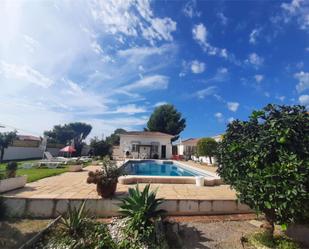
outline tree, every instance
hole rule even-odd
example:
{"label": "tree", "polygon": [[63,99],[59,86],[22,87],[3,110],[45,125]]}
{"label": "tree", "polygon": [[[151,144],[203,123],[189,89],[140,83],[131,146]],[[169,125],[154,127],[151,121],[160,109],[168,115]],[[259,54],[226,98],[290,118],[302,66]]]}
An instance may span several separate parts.
{"label": "tree", "polygon": [[210,164],[212,164],[212,158],[216,153],[217,152],[218,144],[213,138],[203,138],[199,140],[197,144],[197,151],[199,156],[208,156],[210,161]]}
{"label": "tree", "polygon": [[74,122],[76,123],[71,123],[63,125],[64,126],[58,125],[54,126],[53,130],[49,131],[45,131],[44,134],[45,135],[49,137],[49,141],[51,142],[63,144],[68,144],[72,142],[73,140],[76,151],[76,155],[80,155],[82,150],[83,144],[83,142],[92,130],[92,126],[88,124],[79,122]]}
{"label": "tree", "polygon": [[269,104],[262,110],[253,112],[248,121],[243,121],[237,120],[228,125],[227,130],[219,147],[219,157],[218,155],[219,167],[218,172],[225,182],[231,185],[237,192],[240,200],[258,212],[263,212],[268,222],[269,233],[273,236],[274,228],[274,224],[279,223],[284,224],[302,219],[304,210],[309,207],[308,203],[309,199],[309,115],[304,106],[278,106]]}
{"label": "tree", "polygon": [[91,152],[92,152],[94,156],[99,156],[103,157],[109,155],[109,157],[112,153],[112,148],[111,144],[110,144],[106,141],[102,139],[103,140],[100,140],[96,137],[90,141]]}
{"label": "tree", "polygon": [[120,138],[119,134],[122,134],[126,133],[126,130],[122,129],[123,128],[119,128],[115,130],[110,136],[106,137],[106,142],[113,146],[118,146],[120,142]]}
{"label": "tree", "polygon": [[15,139],[17,135],[16,136],[16,131],[12,132],[10,132],[0,133],[0,162],[4,161],[3,160],[4,154],[5,149],[8,148],[9,145],[12,144],[13,140]]}
{"label": "tree", "polygon": [[156,131],[165,133],[170,134],[176,136],[171,140],[173,141],[177,140],[179,138],[179,134],[183,131],[186,126],[186,120],[183,118],[181,113],[177,111],[177,110],[173,105],[169,104],[165,104],[160,106],[156,108],[150,117],[148,122],[147,125],[147,130],[152,131]]}

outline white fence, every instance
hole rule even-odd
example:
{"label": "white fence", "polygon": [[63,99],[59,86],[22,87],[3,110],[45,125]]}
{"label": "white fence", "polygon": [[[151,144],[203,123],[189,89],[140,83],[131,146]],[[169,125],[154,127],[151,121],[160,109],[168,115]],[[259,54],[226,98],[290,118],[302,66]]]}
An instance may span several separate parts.
{"label": "white fence", "polygon": [[[43,154],[43,151],[39,148],[41,147],[21,147],[9,146],[6,150],[5,148],[4,156],[3,160],[20,160],[25,159],[42,158]],[[47,152],[48,150],[53,156],[57,156],[59,152],[59,148],[47,148]]]}

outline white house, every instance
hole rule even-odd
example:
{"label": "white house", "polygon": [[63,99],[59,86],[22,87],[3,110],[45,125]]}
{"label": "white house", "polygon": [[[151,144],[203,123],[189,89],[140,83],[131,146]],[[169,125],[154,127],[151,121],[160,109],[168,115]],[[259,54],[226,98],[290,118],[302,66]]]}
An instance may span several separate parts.
{"label": "white house", "polygon": [[130,131],[132,132],[127,132],[123,134],[119,134],[120,138],[120,143],[119,147],[120,153],[123,153],[123,158],[147,159],[153,158],[164,159],[170,159],[172,156],[172,148],[171,139],[174,137],[171,135],[159,132],[141,131]]}
{"label": "white house", "polygon": [[177,147],[175,154],[182,156],[189,156],[189,157],[195,154],[197,150],[197,143],[199,139],[197,138],[190,138],[179,142],[176,146],[177,146],[176,149]]}
{"label": "white house", "polygon": [[[197,144],[200,139],[201,138],[190,138],[185,140],[181,140],[176,144],[174,145],[173,154],[180,156],[184,158],[191,158],[196,161],[198,161],[209,164],[210,162],[209,158],[203,156],[198,158],[195,156],[197,151]],[[212,137],[216,142],[221,142],[222,140],[222,135],[217,135]],[[212,158],[213,163],[214,162],[216,161],[215,158]]]}

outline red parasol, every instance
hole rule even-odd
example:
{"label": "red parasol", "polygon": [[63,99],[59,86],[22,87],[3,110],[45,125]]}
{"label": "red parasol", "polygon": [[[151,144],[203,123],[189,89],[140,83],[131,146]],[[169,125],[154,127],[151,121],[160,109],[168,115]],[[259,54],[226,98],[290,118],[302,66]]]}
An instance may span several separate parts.
{"label": "red parasol", "polygon": [[59,151],[63,152],[72,153],[76,151],[76,149],[72,146],[67,146],[63,148]]}

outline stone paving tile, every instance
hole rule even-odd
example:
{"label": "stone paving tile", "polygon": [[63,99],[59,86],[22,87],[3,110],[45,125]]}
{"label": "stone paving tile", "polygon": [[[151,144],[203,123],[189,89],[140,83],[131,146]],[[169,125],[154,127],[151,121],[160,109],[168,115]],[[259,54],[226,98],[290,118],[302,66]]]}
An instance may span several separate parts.
{"label": "stone paving tile", "polygon": [[[4,193],[4,196],[8,197],[23,198],[47,198],[66,199],[70,198],[77,199],[98,199],[102,198],[96,194],[96,186],[93,184],[87,184],[86,181],[89,170],[101,169],[99,166],[88,166],[81,172],[67,172],[60,175],[46,178],[27,184],[24,188]],[[169,199],[182,199],[186,200],[190,199],[201,200],[236,200],[236,196],[234,191],[230,189],[228,185],[212,186],[198,187],[192,184],[151,184],[150,189],[156,191],[158,197]],[[117,198],[126,194],[129,188],[135,188],[135,184],[126,185],[118,184],[115,197]],[[142,183],[138,184],[140,189],[144,188],[147,184]],[[191,162],[190,165],[193,166],[197,163]],[[196,165],[201,168],[202,166],[205,170],[205,166]]]}

